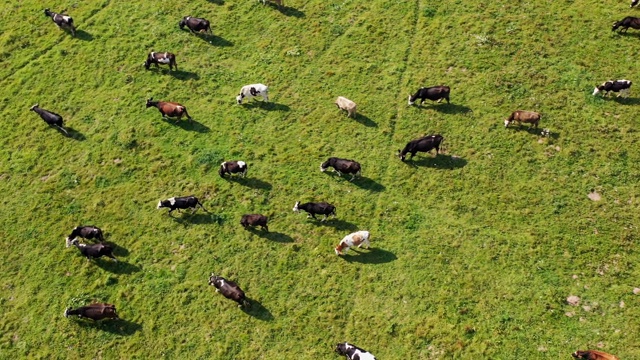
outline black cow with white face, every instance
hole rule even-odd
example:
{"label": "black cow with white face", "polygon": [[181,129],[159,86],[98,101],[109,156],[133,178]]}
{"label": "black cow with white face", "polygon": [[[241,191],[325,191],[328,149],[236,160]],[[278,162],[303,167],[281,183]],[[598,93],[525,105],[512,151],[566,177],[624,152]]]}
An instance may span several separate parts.
{"label": "black cow with white face", "polygon": [[375,356],[369,352],[354,345],[344,342],[346,343],[340,343],[336,345],[335,351],[340,355],[344,355],[347,359],[352,360],[376,360]]}
{"label": "black cow with white face", "polygon": [[64,119],[58,114],[39,107],[39,104],[35,104],[29,109],[39,115],[47,124],[60,130],[68,136],[69,135],[66,129],[64,129],[63,125]]}
{"label": "black cow with white face", "polygon": [[224,178],[224,175],[227,174],[231,175],[234,174],[238,174],[243,177],[246,177],[248,169],[247,164],[243,161],[227,161],[222,163],[218,172],[220,176]]}
{"label": "black cow with white face", "polygon": [[192,33],[201,32],[206,32],[211,33],[210,23],[208,20],[201,18],[197,18],[189,16],[185,16],[179,23],[180,29],[184,29],[185,25]]}
{"label": "black cow with white face", "polygon": [[71,241],[79,237],[86,239],[96,239],[100,242],[104,242],[104,238],[102,230],[100,228],[93,226],[78,226],[73,229],[71,234],[66,238],[66,245],[68,248],[71,244]]}
{"label": "black cow with white face", "polygon": [[622,79],[624,80],[607,81],[598,86],[595,87],[593,94],[594,96],[601,92],[606,96],[610,92],[619,93],[618,96],[628,97],[632,83],[631,81]]}
{"label": "black cow with white face", "polygon": [[65,9],[59,13],[53,12],[48,8],[44,10],[44,14],[49,17],[51,17],[54,22],[59,28],[64,29],[69,29],[72,35],[75,36],[76,29],[74,25],[73,20],[70,16],[63,14],[67,11]]}
{"label": "black cow with white face", "polygon": [[436,86],[432,87],[422,87],[413,95],[409,95],[408,105],[413,105],[417,99],[420,99],[420,107],[426,98],[433,101],[441,102],[445,98],[448,104],[449,102],[450,88],[447,86]]}
{"label": "black cow with white face", "polygon": [[438,155],[440,146],[444,138],[438,134],[436,135],[432,135],[426,136],[422,138],[413,140],[406,145],[402,151],[398,150],[398,155],[401,161],[405,161],[406,154],[410,152],[410,160],[418,152],[429,152],[435,148],[436,150],[436,156]]}
{"label": "black cow with white face", "polygon": [[330,215],[336,216],[336,207],[332,205],[325,202],[316,203],[310,202],[301,204],[298,200],[293,207],[293,211],[297,213],[301,210],[305,210],[308,214],[307,218],[313,217],[311,218],[318,219],[314,216],[318,214],[325,215],[321,221],[325,221]]}
{"label": "black cow with white face", "polygon": [[623,19],[620,21],[613,22],[612,31],[618,30],[616,29],[621,28],[620,32],[625,31],[623,32],[627,32],[629,28],[630,27],[634,29],[640,29],[640,18],[636,17],[628,16]]}
{"label": "black cow with white face", "polygon": [[246,307],[251,306],[249,302],[246,298],[244,291],[234,282],[226,279],[220,276],[217,276],[212,273],[209,280],[209,285],[216,287],[216,292],[220,292],[223,296],[236,302],[239,304],[239,307]]}
{"label": "black cow with white face", "polygon": [[107,256],[117,262],[117,260],[113,254],[113,247],[110,245],[101,243],[88,245],[81,243],[76,239],[75,239],[70,242],[70,244],[76,246],[82,254],[84,256],[89,260],[95,258],[99,258],[103,256]]}
{"label": "black cow with white face", "polygon": [[160,200],[158,204],[157,209],[164,208],[168,208],[170,209],[168,213],[169,215],[174,210],[179,209],[177,210],[192,208],[194,213],[197,209],[197,206],[200,206],[206,213],[207,211],[195,196],[187,196],[185,197],[173,197],[169,199],[165,200]]}
{"label": "black cow with white face", "polygon": [[352,174],[352,178],[348,181],[354,180],[356,176],[361,176],[361,165],[357,162],[353,160],[344,159],[335,157],[330,157],[329,159],[321,164],[320,169],[322,172],[326,171],[328,167],[332,167],[339,175],[340,177],[344,173],[348,174]]}

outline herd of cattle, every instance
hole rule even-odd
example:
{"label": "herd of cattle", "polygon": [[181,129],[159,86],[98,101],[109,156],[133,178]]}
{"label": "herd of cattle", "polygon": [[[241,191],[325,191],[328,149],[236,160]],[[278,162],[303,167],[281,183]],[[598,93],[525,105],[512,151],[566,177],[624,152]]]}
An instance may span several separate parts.
{"label": "herd of cattle", "polygon": [[[96,226],[77,226],[66,239],[66,247],[74,246],[89,260],[105,256],[117,261],[113,253],[113,246],[105,242],[103,231]],[[433,134],[409,141],[396,155],[404,162],[408,153],[412,159],[418,152],[428,152],[435,149],[438,156],[444,137],[438,134]],[[119,319],[113,304],[94,303],[77,309],[67,308],[64,313],[65,317],[74,315],[94,320],[111,319]],[[241,307],[251,306],[243,290],[234,282],[212,273],[209,279],[209,284],[215,287],[223,296],[236,302]],[[420,99],[419,107],[426,99],[440,103],[444,98],[449,104],[451,88],[447,86],[433,86],[419,88],[414,95],[409,95],[408,105],[413,105]],[[330,167],[339,175],[350,174],[352,181],[361,175],[361,164],[353,160],[331,157],[320,165],[320,170],[324,172]],[[198,206],[208,212],[196,196],[166,198],[158,202],[157,208],[169,208],[168,214],[175,210],[191,209],[195,212]],[[323,215],[322,221],[326,221],[329,216],[336,216],[336,207],[326,202],[300,204],[298,200],[293,207],[293,212],[306,211],[309,218],[317,219],[315,215]],[[151,98],[146,101],[146,107],[156,107],[164,117],[170,117],[179,120],[184,116],[192,120],[185,106],[175,102],[155,101]],[[366,231],[358,231],[344,237],[334,249],[336,255],[343,255],[351,246],[370,246],[370,233]],[[605,97],[610,92],[619,93],[618,96],[628,97],[632,82],[628,80],[605,81],[594,88],[593,96],[602,93]],[[336,345],[335,351],[351,360],[376,360],[372,354],[354,345],[345,342]],[[243,86],[236,98],[237,103],[257,97],[262,97],[263,101],[268,102],[268,87],[263,84],[252,84]],[[175,54],[168,52],[152,52],[148,54],[144,67],[149,70],[151,64],[169,66],[169,70],[178,69]],[[513,122],[526,123],[537,129],[541,116],[538,112],[516,110],[503,122],[506,128]],[[178,24],[181,29],[188,28],[192,33],[205,32],[211,33],[210,23],[207,19],[185,16]],[[29,109],[35,112],[48,124],[69,135],[64,128],[62,116],[51,111],[40,108],[38,103]],[[60,28],[69,30],[74,37],[76,30],[73,20],[64,10],[58,13],[45,9],[44,13]],[[221,164],[218,172],[220,176],[236,174],[243,177],[247,175],[248,165],[242,161],[226,161]],[[268,218],[260,214],[246,214],[241,217],[240,224],[245,228],[259,226],[268,233]],[[575,351],[572,356],[578,359],[601,360],[618,360],[614,355],[595,350]],[[628,16],[621,20],[614,22],[612,31],[620,29],[626,32],[629,28],[640,29],[640,18]],[[340,95],[335,102],[338,108],[347,112],[347,116],[356,118],[356,103]],[[95,244],[79,243],[78,238],[97,240]],[[280,7],[284,6],[281,0],[270,0]],[[631,0],[631,8],[639,4],[640,0]],[[261,0],[265,5],[267,0]]]}

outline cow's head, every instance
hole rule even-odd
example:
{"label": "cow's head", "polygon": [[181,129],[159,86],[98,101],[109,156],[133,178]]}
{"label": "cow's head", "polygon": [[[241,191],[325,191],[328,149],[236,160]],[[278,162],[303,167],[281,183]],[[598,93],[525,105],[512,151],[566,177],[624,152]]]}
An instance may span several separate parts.
{"label": "cow's head", "polygon": [[301,202],[297,201],[294,206],[292,210],[295,212],[299,212],[299,207],[298,207],[300,203]]}
{"label": "cow's head", "polygon": [[320,166],[320,170],[321,172],[325,172],[327,169],[329,165],[329,161],[327,161],[323,162]]}
{"label": "cow's head", "polygon": [[217,276],[213,273],[211,273],[211,275],[209,279],[209,285],[214,286],[217,288],[220,286],[220,281],[223,279],[219,276]]}
{"label": "cow's head", "polygon": [[51,13],[49,8],[45,8],[47,9],[44,9],[44,14],[47,16],[51,16]]}
{"label": "cow's head", "polygon": [[40,105],[37,103],[30,108],[31,111],[35,111],[35,107],[36,108]]}
{"label": "cow's head", "polygon": [[68,318],[69,314],[69,311],[73,309],[70,307],[69,307],[67,308],[66,309],[64,313],[64,316]]}
{"label": "cow's head", "polygon": [[406,157],[406,153],[404,153],[399,149],[397,153],[396,154],[399,158],[400,160],[404,162]]}
{"label": "cow's head", "polygon": [[603,89],[604,91],[604,84],[602,85],[596,86],[594,89],[594,91],[592,95],[594,96],[601,92]]}
{"label": "cow's head", "polygon": [[505,128],[509,126],[508,125],[512,122],[508,119],[506,119],[505,118],[504,123]]}
{"label": "cow's head", "polygon": [[154,58],[154,52],[150,52],[152,53],[149,53],[147,58],[143,64],[144,66],[147,70],[149,69],[152,62]]}
{"label": "cow's head", "polygon": [[633,7],[637,5],[640,1],[640,0],[632,0],[631,3],[630,7]]}
{"label": "cow's head", "polygon": [[179,25],[180,29],[184,29],[184,25],[185,27],[187,23],[187,21],[189,17],[183,17],[183,18],[179,23]]}
{"label": "cow's head", "polygon": [[345,342],[346,343],[341,343],[337,344],[334,351],[340,355],[347,355],[348,351],[351,347],[351,345]]}
{"label": "cow's head", "polygon": [[218,171],[218,175],[219,173],[220,177],[223,177],[224,179],[224,175],[226,171],[226,162],[222,162]]}
{"label": "cow's head", "polygon": [[245,95],[242,93],[241,93],[236,97],[237,103],[237,104],[241,104],[243,99],[244,99]]}
{"label": "cow's head", "polygon": [[161,200],[158,202],[157,209],[159,209],[165,207],[169,207],[168,200]]}
{"label": "cow's head", "polygon": [[614,31],[618,29],[622,23],[621,21],[618,21],[614,22],[612,27],[612,31]]}
{"label": "cow's head", "polygon": [[409,95],[408,98],[408,104],[409,106],[413,105],[417,97],[415,96]]}
{"label": "cow's head", "polygon": [[590,352],[588,351],[581,351],[579,350],[573,353],[572,352],[572,357],[579,359],[588,359],[590,354]]}
{"label": "cow's head", "polygon": [[146,100],[146,108],[148,108],[156,105],[152,103],[153,98],[150,98]]}

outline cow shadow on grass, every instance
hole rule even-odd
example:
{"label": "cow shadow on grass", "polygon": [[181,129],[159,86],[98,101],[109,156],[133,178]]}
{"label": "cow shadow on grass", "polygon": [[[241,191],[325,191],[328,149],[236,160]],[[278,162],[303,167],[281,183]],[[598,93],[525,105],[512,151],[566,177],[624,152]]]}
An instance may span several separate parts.
{"label": "cow shadow on grass", "polygon": [[196,224],[200,225],[205,224],[216,224],[221,225],[224,223],[224,219],[222,216],[212,213],[207,212],[201,213],[202,212],[194,213],[188,213],[188,212],[179,217],[170,216],[174,221],[183,225]]}
{"label": "cow shadow on grass", "polygon": [[241,185],[256,189],[266,190],[268,191],[272,189],[272,185],[269,183],[259,179],[255,178],[245,178],[236,176],[232,176],[224,179],[228,181],[240,184]]}
{"label": "cow shadow on grass", "polygon": [[177,120],[166,118],[161,118],[164,122],[180,128],[186,131],[194,131],[200,133],[207,133],[211,131],[209,127],[195,120]]}
{"label": "cow shadow on grass", "polygon": [[241,105],[247,108],[258,108],[269,111],[290,111],[290,107],[286,105],[273,102],[267,102],[259,100],[251,100]]}
{"label": "cow shadow on grass", "polygon": [[303,18],[305,17],[305,13],[297,9],[292,7],[283,6],[279,8],[278,7],[278,6],[274,4],[269,4],[276,7],[283,15],[288,16],[299,18]]}
{"label": "cow shadow on grass", "polygon": [[115,262],[111,260],[103,260],[99,259],[95,262],[98,267],[104,270],[116,274],[124,274],[129,275],[140,271],[141,269],[139,266],[132,264],[119,260]]}
{"label": "cow shadow on grass", "polygon": [[363,189],[374,192],[381,192],[385,190],[385,186],[379,183],[372,179],[365,177],[360,177],[355,179],[352,183],[357,186]]}
{"label": "cow shadow on grass", "polygon": [[323,222],[318,220],[313,220],[313,218],[310,218],[312,224],[317,227],[322,226],[328,226],[333,227],[337,230],[354,232],[358,230],[358,226],[350,222],[344,220],[333,218],[327,220]]}
{"label": "cow shadow on grass", "polygon": [[208,2],[213,3],[220,5],[224,5],[225,3],[225,1],[223,0],[207,0]]}
{"label": "cow shadow on grass", "polygon": [[[520,125],[518,126],[511,126],[507,128],[508,130],[515,131],[524,131],[532,135],[543,136],[543,130],[540,128],[531,127],[531,126]],[[556,141],[559,137],[559,133],[550,131],[546,137],[552,138]]]}
{"label": "cow shadow on grass", "polygon": [[180,70],[173,70],[173,71],[165,69],[161,71],[163,71],[167,72],[172,76],[177,79],[182,80],[191,80],[189,79],[198,80],[200,76],[196,73],[188,71]]}
{"label": "cow shadow on grass", "polygon": [[365,126],[370,127],[378,127],[377,123],[372,120],[366,116],[361,114],[356,114],[355,121]]}
{"label": "cow shadow on grass", "polygon": [[618,97],[612,97],[611,100],[623,105],[640,105],[640,98],[634,98],[628,97],[630,98]]}
{"label": "cow shadow on grass", "polygon": [[81,319],[77,319],[76,322],[79,325],[86,328],[92,328],[97,330],[102,331],[108,332],[117,335],[130,336],[141,330],[142,326],[139,324],[128,320],[120,319],[109,319],[98,321],[87,320]]}
{"label": "cow shadow on grass", "polygon": [[260,228],[248,227],[247,226],[246,230],[251,233],[261,238],[276,242],[283,243],[291,243],[295,240],[290,236],[282,233],[276,232],[268,232]]}
{"label": "cow shadow on grass", "polygon": [[274,320],[274,317],[269,310],[265,307],[258,301],[254,299],[248,298],[249,306],[247,307],[242,307],[241,309],[244,313],[253,317],[259,320],[266,321],[270,321]]}
{"label": "cow shadow on grass", "polygon": [[234,43],[214,34],[196,34],[196,36],[211,45],[218,47],[230,47],[234,45]]}
{"label": "cow shadow on grass", "polygon": [[448,155],[444,155],[440,154],[435,157],[424,157],[418,160],[409,160],[405,161],[405,164],[416,167],[420,166],[432,168],[443,169],[450,169],[463,168],[468,163],[465,159],[455,156]]}
{"label": "cow shadow on grass", "polygon": [[455,104],[449,103],[444,104],[429,104],[426,106],[421,106],[418,108],[425,109],[432,109],[445,114],[463,114],[473,111],[469,107],[462,105]]}
{"label": "cow shadow on grass", "polygon": [[358,255],[349,255],[349,253],[342,255],[343,259],[348,262],[353,263],[353,262],[366,264],[378,264],[387,263],[396,260],[397,256],[391,252],[383,249],[378,248],[362,249],[351,247],[348,252],[353,252]]}
{"label": "cow shadow on grass", "polygon": [[81,30],[76,30],[76,38],[85,41],[93,41],[94,37],[89,33],[85,31]]}
{"label": "cow shadow on grass", "polygon": [[66,132],[59,128],[55,126],[50,126],[53,128],[58,132],[64,136],[78,141],[84,141],[86,140],[86,136],[71,127],[65,126],[64,129]]}
{"label": "cow shadow on grass", "polygon": [[111,242],[105,240],[104,244],[111,246],[113,250],[113,254],[116,258],[125,257],[129,255],[130,254],[129,250],[122,246],[120,246]]}

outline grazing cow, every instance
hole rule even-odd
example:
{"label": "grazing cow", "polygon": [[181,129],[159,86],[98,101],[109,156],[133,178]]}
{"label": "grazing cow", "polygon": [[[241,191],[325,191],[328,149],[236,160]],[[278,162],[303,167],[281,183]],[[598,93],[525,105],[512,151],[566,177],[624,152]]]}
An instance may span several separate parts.
{"label": "grazing cow", "polygon": [[509,118],[505,119],[504,123],[506,128],[512,122],[519,122],[520,126],[524,123],[530,123],[532,128],[534,125],[536,129],[540,120],[541,116],[540,114],[536,112],[517,110],[512,113]]}
{"label": "grazing cow", "polygon": [[277,4],[280,9],[283,5],[283,0],[261,0],[264,6],[267,2],[271,2]]}
{"label": "grazing cow", "polygon": [[630,7],[634,7],[634,6],[638,5],[638,4],[640,1],[640,0],[632,0],[631,3]]}
{"label": "grazing cow", "polygon": [[239,307],[246,307],[251,306],[249,302],[246,298],[244,291],[234,282],[226,279],[220,276],[216,276],[212,273],[209,280],[209,285],[216,287],[216,292],[220,292],[223,296],[227,298],[237,302],[239,305]]}
{"label": "grazing cow", "polygon": [[340,355],[344,355],[349,360],[376,360],[375,356],[367,351],[349,343],[345,342],[346,343],[340,343],[336,345],[335,351]]}
{"label": "grazing cow", "polygon": [[44,10],[44,14],[49,17],[51,17],[55,24],[61,29],[65,28],[70,30],[72,36],[75,36],[76,29],[74,25],[73,20],[70,16],[64,14],[66,11],[66,9],[58,13],[50,11],[48,8]]}
{"label": "grazing cow", "polygon": [[344,97],[340,96],[336,99],[335,103],[339,109],[347,111],[348,116],[351,117],[355,118],[356,116],[356,103]]}
{"label": "grazing cow", "polygon": [[210,23],[208,20],[201,18],[196,18],[189,16],[185,16],[179,23],[180,29],[184,29],[186,25],[192,33],[201,32],[206,32],[211,33]]}
{"label": "grazing cow", "polygon": [[356,176],[361,176],[361,167],[359,163],[353,160],[343,159],[335,157],[330,157],[329,159],[321,164],[320,169],[323,173],[328,167],[332,167],[339,175],[341,177],[343,173],[352,174],[352,178],[348,181],[354,180]]}
{"label": "grazing cow", "polygon": [[146,103],[146,108],[152,107],[156,107],[161,113],[163,118],[170,117],[177,117],[176,122],[180,120],[184,114],[186,115],[188,120],[192,121],[191,117],[188,113],[186,107],[178,103],[173,102],[157,101],[151,101],[154,99],[149,98]]}
{"label": "grazing cow", "polygon": [[44,109],[39,107],[39,104],[35,104],[29,109],[35,112],[48,124],[61,130],[68,136],[68,132],[64,129],[63,124],[63,119],[60,115]]}
{"label": "grazing cow", "polygon": [[76,315],[81,318],[85,317],[95,321],[98,321],[106,318],[115,319],[119,319],[118,315],[117,315],[115,306],[111,304],[101,303],[94,303],[87,306],[83,306],[76,309],[69,307],[65,310],[64,315],[65,317],[69,317],[69,315]]}
{"label": "grazing cow", "polygon": [[620,360],[616,356],[596,350],[592,350],[582,351],[578,350],[571,355],[576,359],[593,360]]}
{"label": "grazing cow", "polygon": [[625,33],[627,32],[629,27],[633,28],[634,29],[640,29],[640,18],[629,16],[628,16],[623,19],[620,21],[613,22],[612,31],[618,30],[616,29],[621,28],[620,32],[624,31]]}
{"label": "grazing cow", "polygon": [[155,64],[157,68],[161,64],[168,64],[171,70],[173,70],[173,66],[175,66],[175,69],[178,70],[175,54],[167,52],[162,53],[154,52],[149,52],[147,59],[144,63],[145,68],[148,70],[151,64]]}
{"label": "grazing cow", "polygon": [[601,92],[606,96],[611,92],[619,93],[618,96],[628,97],[632,83],[631,81],[622,79],[624,80],[607,81],[598,86],[596,86],[592,95],[596,95]]}
{"label": "grazing cow", "polygon": [[313,217],[311,218],[318,219],[314,216],[317,214],[321,214],[325,216],[321,221],[325,221],[330,215],[336,216],[336,208],[332,205],[325,202],[315,203],[306,203],[302,204],[298,201],[294,204],[293,211],[298,212],[302,210],[306,211],[308,214],[307,218]]}
{"label": "grazing cow", "polygon": [[449,102],[450,88],[447,86],[436,86],[432,87],[422,87],[413,95],[409,95],[408,105],[413,105],[416,100],[419,99],[421,100],[419,105],[421,106],[424,100],[427,99],[434,101],[440,102],[445,98],[448,104]]}
{"label": "grazing cow", "polygon": [[172,211],[190,208],[195,212],[198,205],[206,212],[208,212],[199,201],[195,196],[187,196],[185,197],[173,197],[169,199],[165,200],[160,200],[158,204],[157,209],[165,207],[170,209],[168,213],[170,215]]}
{"label": "grazing cow", "polygon": [[246,214],[241,217],[240,224],[246,229],[249,225],[254,227],[259,226],[268,233],[268,227],[267,223],[268,221],[268,217],[260,214]]}
{"label": "grazing cow", "polygon": [[347,252],[350,247],[355,246],[359,248],[364,244],[368,250],[370,245],[369,238],[371,234],[367,231],[359,231],[348,235],[343,238],[334,250],[335,250],[336,255],[341,255]]}
{"label": "grazing cow", "polygon": [[97,239],[100,243],[104,242],[104,238],[102,230],[100,228],[93,226],[78,226],[73,229],[71,234],[66,238],[66,247],[69,247],[71,245],[71,241],[79,237],[86,239]]}
{"label": "grazing cow", "polygon": [[239,94],[236,98],[238,104],[242,104],[243,99],[250,99],[258,96],[262,96],[264,101],[268,103],[268,87],[263,84],[252,84],[250,85],[246,85],[242,87]]}
{"label": "grazing cow", "polygon": [[412,140],[405,146],[403,150],[398,150],[398,156],[404,163],[407,152],[411,154],[410,159],[418,152],[429,152],[435,148],[436,150],[436,157],[439,153],[439,148],[443,140],[442,136],[438,134],[434,135],[429,135],[419,139]]}
{"label": "grazing cow", "polygon": [[246,177],[247,172],[248,168],[247,164],[243,161],[227,161],[222,163],[218,172],[220,176],[224,178],[225,173],[227,173],[231,176],[233,174],[239,173],[241,177]]}
{"label": "grazing cow", "polygon": [[89,260],[93,258],[99,258],[103,256],[107,256],[117,262],[117,260],[112,253],[113,249],[110,245],[101,243],[88,245],[80,243],[76,238],[69,243],[72,245],[76,246],[85,257]]}

